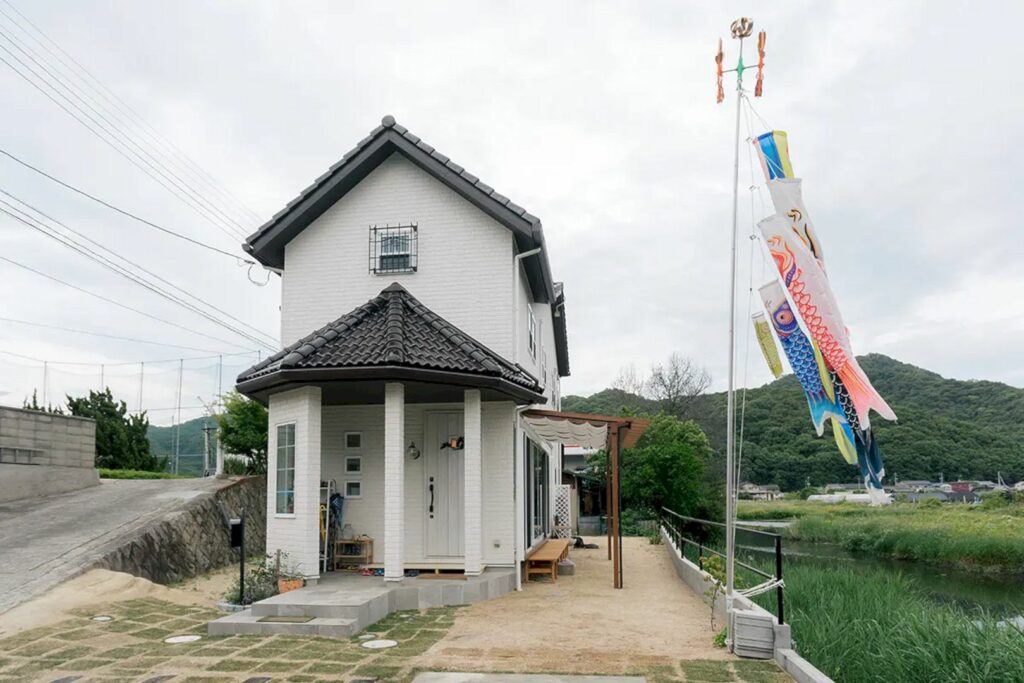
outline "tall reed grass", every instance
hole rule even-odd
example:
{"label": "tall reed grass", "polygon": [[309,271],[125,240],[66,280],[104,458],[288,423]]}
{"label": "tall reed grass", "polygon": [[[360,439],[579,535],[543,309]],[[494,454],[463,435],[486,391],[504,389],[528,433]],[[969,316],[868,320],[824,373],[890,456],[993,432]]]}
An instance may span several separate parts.
{"label": "tall reed grass", "polygon": [[908,577],[875,568],[831,568],[797,564],[786,567],[786,611],[798,652],[826,674],[843,683],[897,683],[950,682],[965,683],[1024,682],[1024,633],[1016,627],[1003,623],[983,612],[966,612],[956,607],[933,602]]}

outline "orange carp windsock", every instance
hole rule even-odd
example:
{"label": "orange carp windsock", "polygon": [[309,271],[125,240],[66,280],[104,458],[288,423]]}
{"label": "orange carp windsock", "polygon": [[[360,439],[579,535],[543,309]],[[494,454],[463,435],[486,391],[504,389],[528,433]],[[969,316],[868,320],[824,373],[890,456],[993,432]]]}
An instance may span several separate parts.
{"label": "orange carp windsock", "polygon": [[761,221],[758,225],[784,284],[801,318],[828,364],[841,379],[850,396],[862,428],[870,428],[869,412],[873,409],[886,419],[896,421],[896,415],[874,388],[854,357],[848,334],[827,278],[808,246],[793,231],[791,221],[785,216],[777,214]]}

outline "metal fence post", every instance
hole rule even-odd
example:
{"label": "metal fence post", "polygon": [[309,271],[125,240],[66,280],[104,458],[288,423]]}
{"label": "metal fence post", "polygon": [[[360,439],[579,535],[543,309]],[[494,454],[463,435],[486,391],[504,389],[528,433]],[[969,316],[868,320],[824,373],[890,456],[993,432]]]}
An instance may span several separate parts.
{"label": "metal fence post", "polygon": [[[776,535],[774,540],[775,550],[775,577],[777,581],[781,581],[783,572],[783,560],[781,542],[781,535]],[[777,618],[780,625],[784,624],[784,589],[782,584],[776,585],[777,605]]]}

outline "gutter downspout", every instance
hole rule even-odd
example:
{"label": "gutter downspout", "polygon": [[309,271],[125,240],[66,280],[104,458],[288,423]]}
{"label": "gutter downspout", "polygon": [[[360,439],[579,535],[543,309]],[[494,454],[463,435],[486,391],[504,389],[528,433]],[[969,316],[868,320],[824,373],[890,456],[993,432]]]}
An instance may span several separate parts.
{"label": "gutter downspout", "polygon": [[513,339],[512,362],[518,364],[519,340],[519,330],[520,324],[518,310],[520,286],[521,277],[520,273],[522,260],[528,257],[538,254],[542,251],[542,247],[537,247],[514,256],[513,311]]}
{"label": "gutter downspout", "polygon": [[[514,532],[513,551],[516,576],[516,591],[522,591],[522,575],[518,553],[520,540],[519,523],[524,521],[525,509],[521,509],[520,502],[521,491],[519,484],[519,478],[523,473],[523,464],[522,441],[520,437],[520,415],[532,406],[529,405],[515,407],[513,420],[514,454],[513,498],[517,521],[513,524]],[[520,272],[522,259],[536,255],[542,251],[541,246],[536,248],[514,255],[513,310],[513,344],[511,358],[513,363],[518,363],[520,322],[518,309],[521,278]]]}

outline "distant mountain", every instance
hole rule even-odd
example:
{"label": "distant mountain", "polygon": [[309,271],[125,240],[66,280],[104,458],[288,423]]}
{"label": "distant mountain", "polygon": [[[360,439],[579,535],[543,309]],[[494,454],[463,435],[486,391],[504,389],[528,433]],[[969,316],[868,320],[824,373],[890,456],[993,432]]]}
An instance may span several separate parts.
{"label": "distant mountain", "polygon": [[[888,423],[875,415],[872,422],[883,453],[889,482],[895,474],[901,479],[938,479],[941,473],[947,481],[959,479],[995,479],[998,472],[1010,483],[1024,478],[1024,390],[997,382],[953,380],[878,353],[858,358],[866,373],[900,418],[898,423]],[[805,401],[795,377],[791,375],[746,392],[741,479],[763,484],[774,483],[789,491],[802,487],[808,479],[814,484],[854,481],[855,468],[846,464],[838,453],[828,425],[822,438],[815,436]],[[609,389],[587,397],[565,396],[561,405],[566,411],[617,413],[623,408],[650,413],[657,405],[648,399]],[[724,452],[726,399],[724,392],[703,396],[689,417],[697,420],[718,452]]]}
{"label": "distant mountain", "polygon": [[[181,423],[179,438],[179,453],[185,455],[203,454],[205,446],[203,428],[207,422],[208,418],[200,417]],[[175,426],[162,427],[150,425],[147,435],[154,454],[158,456],[173,455],[175,451],[174,444]]]}

